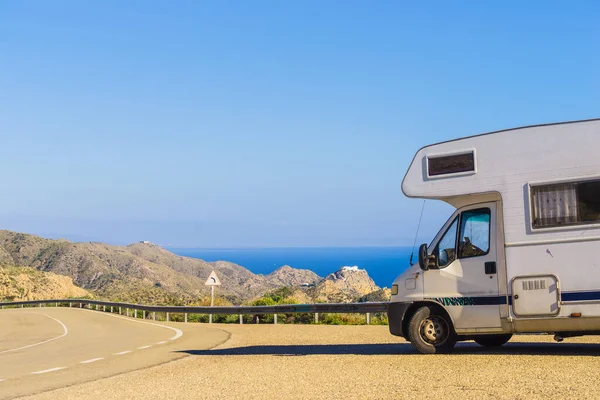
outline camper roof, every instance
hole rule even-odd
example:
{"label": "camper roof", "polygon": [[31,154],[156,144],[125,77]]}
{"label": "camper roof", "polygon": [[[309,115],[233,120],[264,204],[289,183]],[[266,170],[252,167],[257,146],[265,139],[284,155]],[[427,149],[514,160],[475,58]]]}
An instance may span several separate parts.
{"label": "camper roof", "polygon": [[456,205],[456,198],[467,195],[492,194],[503,197],[513,195],[523,197],[523,184],[532,180],[567,179],[576,176],[600,175],[600,119],[585,120],[528,126],[498,131],[447,141],[423,147],[415,155],[402,183],[402,191],[408,197],[431,198],[440,199]]}

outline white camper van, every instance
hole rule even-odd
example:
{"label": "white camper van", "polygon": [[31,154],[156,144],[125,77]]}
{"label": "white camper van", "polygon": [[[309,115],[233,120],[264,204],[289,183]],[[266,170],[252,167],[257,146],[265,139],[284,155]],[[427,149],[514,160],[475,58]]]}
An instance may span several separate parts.
{"label": "white camper van", "polygon": [[442,200],[457,208],[430,243],[420,247],[418,264],[412,266],[394,281],[388,314],[390,333],[407,339],[422,353],[448,352],[457,341],[473,339],[482,346],[500,346],[510,340],[512,334],[524,332],[553,333],[557,342],[566,337],[600,333],[600,119],[532,126],[489,133],[426,146],[417,152],[402,183],[402,192],[409,197]]}

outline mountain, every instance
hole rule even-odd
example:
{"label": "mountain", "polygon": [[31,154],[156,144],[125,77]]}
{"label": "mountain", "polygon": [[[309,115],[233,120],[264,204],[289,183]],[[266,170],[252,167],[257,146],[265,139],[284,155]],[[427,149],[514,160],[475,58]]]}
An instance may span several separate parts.
{"label": "mountain", "polygon": [[89,296],[86,291],[74,285],[71,278],[52,273],[39,271],[28,267],[0,267],[0,301],[24,301],[29,300],[52,299],[79,298]]}
{"label": "mountain", "polygon": [[64,240],[49,240],[37,236],[0,230],[0,262],[5,265],[27,266],[43,271],[71,277],[76,285],[92,292],[99,297],[113,300],[168,304],[192,304],[208,294],[210,290],[204,284],[210,272],[214,269],[222,281],[222,286],[218,288],[218,294],[229,299],[234,303],[253,298],[276,287],[262,276],[253,274],[243,267],[227,262],[208,263],[204,261],[178,256],[150,243],[140,243],[124,247],[92,242],[74,243]]}
{"label": "mountain", "polygon": [[303,269],[295,269],[289,266],[284,265],[266,276],[265,279],[272,284],[278,286],[298,286],[314,284],[323,279],[312,271]]}
{"label": "mountain", "polygon": [[239,265],[225,261],[209,262],[198,259],[180,256],[172,253],[155,244],[143,242],[125,246],[129,252],[145,260],[151,261],[156,264],[168,266],[172,270],[185,276],[198,277],[202,282],[201,292],[208,294],[210,289],[203,284],[214,269],[223,285],[218,290],[232,300],[241,299],[246,300],[260,295],[271,289],[278,287],[278,285],[269,281],[262,275],[258,275]]}
{"label": "mountain", "polygon": [[330,274],[307,291],[308,295],[316,301],[335,302],[345,302],[356,301],[360,298],[369,294],[381,290],[370,277],[366,271],[357,267],[350,267],[346,266],[335,272]]}
{"label": "mountain", "polygon": [[[323,278],[309,270],[294,269],[286,265],[267,275],[255,274],[243,267],[226,261],[210,262],[176,255],[151,242],[142,242],[124,246],[115,246],[94,242],[74,243],[63,239],[55,240],[45,239],[37,236],[3,230],[0,234],[0,266],[31,267],[26,274],[34,279],[27,287],[28,296],[55,297],[60,293],[80,293],[84,293],[102,299],[150,304],[190,305],[203,303],[210,292],[205,282],[213,269],[223,284],[216,290],[217,296],[230,303],[239,304],[255,299],[282,288],[288,288],[294,300],[303,303],[316,301],[337,302],[357,301],[361,298],[379,290],[366,271],[353,267],[345,267]],[[56,282],[59,275],[85,291],[79,292],[70,289],[69,283],[62,281],[58,285],[65,290],[43,291],[43,285],[34,283],[46,279]],[[13,287],[5,296],[18,296]],[[53,274],[47,276],[42,273],[31,275],[34,270]],[[373,294],[372,298],[380,298],[382,294]]]}

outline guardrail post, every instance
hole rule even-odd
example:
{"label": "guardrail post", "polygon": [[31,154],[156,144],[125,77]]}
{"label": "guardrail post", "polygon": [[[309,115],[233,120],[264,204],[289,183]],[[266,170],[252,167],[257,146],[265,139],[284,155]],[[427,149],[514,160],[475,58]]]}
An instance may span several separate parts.
{"label": "guardrail post", "polygon": [[318,324],[319,322],[319,313],[315,313],[315,323]]}
{"label": "guardrail post", "polygon": [[241,314],[239,314],[239,323],[242,324],[243,324],[243,315]]}
{"label": "guardrail post", "polygon": [[40,303],[37,305],[41,308],[42,307],[42,303]]}
{"label": "guardrail post", "polygon": [[169,312],[167,312],[166,315],[166,320],[168,323],[170,319],[169,316]]}
{"label": "guardrail post", "polygon": [[21,308],[24,308],[23,305],[24,304],[21,304]]}
{"label": "guardrail post", "polygon": [[146,312],[147,311],[143,310],[143,317],[144,321],[146,318]]}
{"label": "guardrail post", "polygon": [[134,309],[134,317],[137,318],[137,309]]}
{"label": "guardrail post", "polygon": [[184,322],[187,323],[188,321],[188,313],[184,313]]}
{"label": "guardrail post", "polygon": [[119,310],[119,315],[123,314],[122,313],[122,308],[120,305]]}
{"label": "guardrail post", "polygon": [[370,325],[370,313],[366,313],[366,324],[369,325]]}
{"label": "guardrail post", "polygon": [[78,303],[80,304],[80,308],[84,308],[83,307],[82,303]]}
{"label": "guardrail post", "polygon": [[156,312],[153,311],[152,316],[153,321],[157,320],[156,319]]}
{"label": "guardrail post", "polygon": [[103,312],[106,312],[106,305],[103,305]]}
{"label": "guardrail post", "polygon": [[209,314],[209,323],[212,324],[212,314]]}
{"label": "guardrail post", "polygon": [[129,308],[126,308],[127,317],[131,316],[130,315]]}
{"label": "guardrail post", "polygon": [[274,314],[274,324],[277,324],[278,320],[278,315],[276,314]]}
{"label": "guardrail post", "polygon": [[72,302],[70,302],[69,305],[69,307],[72,307]]}
{"label": "guardrail post", "polygon": [[58,306],[59,303],[57,301],[55,305],[57,309],[59,305]]}

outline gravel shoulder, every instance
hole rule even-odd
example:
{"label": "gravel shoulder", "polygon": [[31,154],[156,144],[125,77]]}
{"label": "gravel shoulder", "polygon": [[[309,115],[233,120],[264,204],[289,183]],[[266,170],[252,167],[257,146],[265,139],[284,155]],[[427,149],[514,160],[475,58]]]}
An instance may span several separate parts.
{"label": "gravel shoulder", "polygon": [[27,399],[156,399],[240,398],[249,399],[272,398],[301,399],[310,398],[327,399],[334,398],[419,399],[427,397],[442,399],[498,399],[565,398],[600,398],[597,387],[600,364],[600,337],[569,338],[564,343],[554,343],[551,336],[517,336],[502,349],[488,350],[471,342],[458,344],[454,354],[428,356],[416,354],[408,343],[390,335],[386,326],[243,325],[215,325],[211,328],[227,331],[231,336],[226,342],[209,350],[190,347],[180,351],[191,356],[165,364],[34,396]]}

